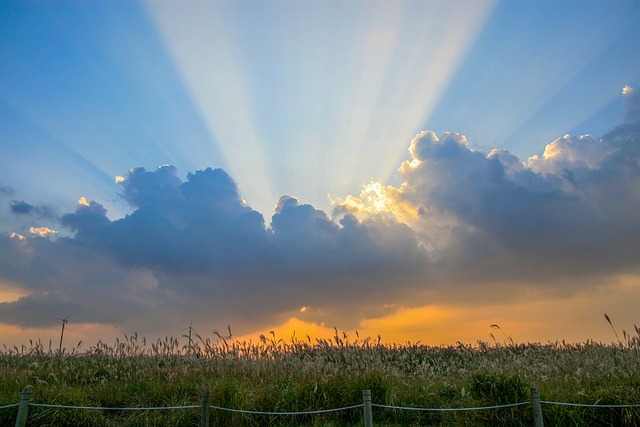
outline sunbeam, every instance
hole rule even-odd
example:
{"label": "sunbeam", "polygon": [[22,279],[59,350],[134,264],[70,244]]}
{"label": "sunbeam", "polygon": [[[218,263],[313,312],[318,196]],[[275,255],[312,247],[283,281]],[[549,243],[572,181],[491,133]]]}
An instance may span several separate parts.
{"label": "sunbeam", "polygon": [[349,4],[323,1],[310,7],[288,2],[277,2],[250,9],[241,3],[196,3],[185,9],[175,2],[146,3],[193,99],[226,160],[229,169],[251,205],[262,211],[273,205],[278,194],[293,194],[320,207],[328,207],[327,194],[342,195],[357,191],[361,183],[372,179],[385,180],[393,174],[406,152],[407,141],[416,133],[441,96],[455,70],[490,15],[493,2],[458,3],[454,2],[388,3]]}
{"label": "sunbeam", "polygon": [[[112,216],[119,217],[126,213],[115,196],[114,176],[125,174],[130,167],[143,166],[152,169],[161,164],[172,163],[185,172],[212,165],[224,166],[183,89],[180,81],[144,13],[135,3],[117,6],[98,2],[93,5],[69,5],[46,11],[31,3],[26,2],[1,12],[11,24],[0,28],[2,38],[10,41],[2,46],[3,63],[13,66],[0,68],[0,113],[2,117],[0,169],[5,176],[23,176],[22,182],[14,185],[23,197],[56,199],[52,203],[70,207],[81,196],[103,200]],[[87,37],[73,37],[73,31],[85,32]]]}
{"label": "sunbeam", "polygon": [[152,2],[149,8],[152,12],[189,92],[213,138],[217,142],[229,171],[241,184],[251,182],[251,186],[243,187],[244,194],[251,204],[263,208],[266,202],[273,205],[277,197],[272,187],[273,178],[265,154],[267,147],[251,115],[251,95],[248,91],[250,84],[245,69],[236,57],[234,43],[225,25],[225,20],[216,4],[208,2],[194,2],[189,9],[175,3],[162,3]]}
{"label": "sunbeam", "polygon": [[[637,24],[638,5],[631,3],[620,4],[618,8],[612,9],[604,1],[578,5],[571,2],[558,2],[547,5],[554,13],[534,3],[502,2],[495,11],[470,54],[461,65],[447,90],[447,95],[425,123],[426,128],[434,128],[443,131],[453,129],[466,134],[488,151],[496,147],[503,147],[523,156],[534,154],[532,147],[541,151],[548,142],[570,130],[618,97],[617,92],[629,79],[633,80],[640,61],[637,55],[630,55],[625,47],[629,41],[640,37]],[[599,15],[598,25],[585,25],[589,16]],[[480,102],[485,106],[481,109],[476,108]],[[588,128],[584,132],[596,131]]]}

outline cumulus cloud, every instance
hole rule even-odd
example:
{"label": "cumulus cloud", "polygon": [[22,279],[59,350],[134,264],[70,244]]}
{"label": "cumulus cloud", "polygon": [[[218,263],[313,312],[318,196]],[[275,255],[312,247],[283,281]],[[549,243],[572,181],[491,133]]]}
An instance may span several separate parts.
{"label": "cumulus cloud", "polygon": [[[132,207],[132,213],[112,221],[102,203],[81,198],[75,211],[61,216],[60,226],[72,233],[47,240],[53,229],[33,228],[31,238],[14,233],[0,235],[0,280],[17,285],[27,294],[15,302],[0,303],[0,322],[28,326],[52,324],[58,316],[73,313],[74,319],[162,332],[168,326],[193,321],[249,329],[304,314],[306,320],[356,328],[359,321],[393,307],[423,304],[439,299],[476,298],[489,285],[502,282],[501,293],[530,287],[571,292],[620,274],[640,274],[640,122],[628,120],[601,137],[565,135],[549,143],[542,154],[523,160],[501,148],[487,154],[472,150],[463,134],[423,131],[414,138],[409,146],[410,159],[399,166],[400,186],[372,182],[364,185],[361,194],[337,199],[331,215],[289,195],[280,197],[270,222],[245,203],[234,180],[223,170],[210,168],[189,173],[183,181],[174,166],[164,165],[151,172],[139,166],[117,181],[122,199]],[[36,206],[15,200],[10,207],[15,214],[33,213]]]}
{"label": "cumulus cloud", "polygon": [[[345,215],[338,224],[324,213],[287,195],[280,199],[271,223],[267,226],[261,214],[245,204],[233,179],[223,170],[210,168],[188,174],[185,181],[179,180],[175,167],[165,165],[153,171],[135,167],[121,183],[122,196],[134,209],[130,215],[111,221],[101,203],[82,199],[74,212],[62,216],[60,224],[74,233],[72,237],[60,237],[56,240],[2,238],[7,251],[3,251],[2,279],[20,284],[30,294],[15,302],[2,304],[0,322],[27,322],[26,317],[16,315],[21,309],[30,312],[29,325],[53,322],[58,311],[81,313],[84,321],[118,324],[135,324],[160,329],[183,318],[217,320],[223,324],[248,325],[277,319],[285,313],[297,311],[310,303],[336,316],[357,297],[361,316],[376,309],[378,295],[398,293],[393,287],[423,267],[424,257],[412,231],[406,225],[395,222],[369,219],[360,221],[351,215]],[[104,304],[119,306],[115,312],[104,308]],[[44,230],[34,229],[35,234],[45,235]]]}
{"label": "cumulus cloud", "polygon": [[599,278],[622,271],[637,272],[640,261],[640,191],[639,124],[624,124],[598,139],[587,135],[577,138],[567,135],[548,144],[542,157],[535,156],[524,162],[505,150],[494,150],[488,155],[470,149],[464,136],[453,133],[445,133],[439,137],[432,131],[422,132],[413,139],[410,148],[411,160],[404,162],[399,170],[404,182],[399,188],[386,192],[384,196],[394,198],[393,206],[403,201],[405,210],[414,210],[416,216],[405,216],[426,246],[432,248],[437,261],[432,267],[445,274],[448,279],[475,283],[497,281],[522,282],[543,279],[545,283],[554,283],[561,278]]}

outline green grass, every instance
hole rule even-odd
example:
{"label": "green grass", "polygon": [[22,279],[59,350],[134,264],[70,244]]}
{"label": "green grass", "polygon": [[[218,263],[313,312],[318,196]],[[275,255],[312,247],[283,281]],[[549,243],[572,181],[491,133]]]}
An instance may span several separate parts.
{"label": "green grass", "polygon": [[[409,407],[476,407],[528,401],[531,385],[539,389],[543,400],[591,404],[640,404],[640,343],[638,337],[624,333],[625,341],[617,344],[587,343],[514,344],[511,340],[504,343],[432,347],[420,344],[386,345],[368,338],[351,340],[343,333],[330,340],[285,341],[265,336],[258,342],[237,342],[218,336],[213,339],[199,337],[192,345],[181,345],[175,337],[148,343],[137,335],[127,336],[111,345],[101,343],[81,351],[79,346],[61,356],[36,341],[27,347],[0,350],[0,406],[18,402],[21,390],[28,385],[32,387],[31,403],[105,407],[145,407],[199,405],[202,390],[211,391],[211,405],[258,411],[305,411],[349,406],[362,403],[362,390],[371,389],[373,403]],[[199,426],[199,409],[124,412],[29,407],[28,426]],[[374,408],[374,426],[435,425],[532,425],[531,410],[528,406],[473,412],[421,412]],[[362,425],[361,409],[356,409],[327,414],[292,416],[247,415],[211,410],[211,425],[282,426],[290,425],[323,426]],[[546,425],[640,425],[640,408],[620,409],[593,409],[543,405]],[[14,425],[17,409],[0,409],[0,425]]]}

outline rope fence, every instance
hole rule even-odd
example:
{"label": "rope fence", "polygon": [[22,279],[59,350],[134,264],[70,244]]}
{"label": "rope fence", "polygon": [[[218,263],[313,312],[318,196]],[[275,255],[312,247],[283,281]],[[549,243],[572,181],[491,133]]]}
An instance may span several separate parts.
{"label": "rope fence", "polygon": [[561,402],[545,401],[539,401],[543,404],[554,405],[568,406],[577,407],[604,408],[640,408],[640,404],[623,404],[619,405],[615,404],[582,404]]}
{"label": "rope fence", "polygon": [[116,407],[101,407],[79,406],[59,405],[49,404],[45,404],[29,403],[29,406],[38,407],[51,408],[70,409],[93,410],[118,411],[139,411],[162,410],[189,409],[200,408],[200,405],[182,406],[149,407],[122,407],[124,408]]}
{"label": "rope fence", "polygon": [[482,410],[497,409],[527,405],[532,403],[529,401],[517,403],[492,406],[475,407],[457,408],[431,408],[409,407],[393,406],[377,404],[372,404],[373,407],[377,407],[381,408],[401,410],[414,411],[421,411],[444,412],[467,411],[475,411]]}
{"label": "rope fence", "polygon": [[19,404],[10,404],[8,405],[0,406],[0,409],[3,409],[15,407],[19,406]]}
{"label": "rope fence", "polygon": [[210,405],[208,406],[212,409],[220,410],[230,412],[247,414],[264,415],[302,415],[317,414],[335,412],[359,408],[361,408],[365,405],[363,404],[354,405],[345,407],[328,409],[320,410],[304,411],[294,412],[279,412],[257,411],[253,411],[237,409],[226,408]]}
{"label": "rope fence", "polygon": [[32,387],[28,386],[21,392],[20,403],[4,405],[0,409],[19,407],[15,427],[25,427],[27,418],[28,406],[46,408],[110,411],[151,411],[164,410],[201,409],[201,427],[209,426],[209,418],[211,410],[217,410],[252,415],[289,416],[321,414],[362,408],[365,427],[373,427],[373,413],[372,408],[378,408],[405,411],[420,411],[443,412],[493,410],[531,405],[533,415],[534,427],[543,427],[541,404],[591,408],[639,408],[640,404],[587,404],[547,401],[540,400],[539,392],[535,387],[531,387],[531,401],[491,406],[452,408],[437,408],[409,407],[377,404],[371,403],[371,390],[363,390],[363,403],[343,407],[317,410],[290,412],[268,411],[257,411],[219,407],[210,404],[210,394],[207,390],[202,393],[201,404],[197,405],[150,407],[101,407],[61,405],[34,403],[29,402]]}

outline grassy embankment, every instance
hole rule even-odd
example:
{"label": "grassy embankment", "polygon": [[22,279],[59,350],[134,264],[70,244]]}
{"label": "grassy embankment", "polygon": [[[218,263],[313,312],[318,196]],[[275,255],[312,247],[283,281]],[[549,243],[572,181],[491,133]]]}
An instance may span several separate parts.
{"label": "grassy embankment", "polygon": [[[371,339],[351,339],[342,333],[329,340],[278,340],[274,337],[265,337],[256,343],[238,343],[219,337],[213,340],[200,338],[192,345],[182,345],[173,337],[151,343],[134,335],[112,345],[101,343],[82,351],[79,347],[61,356],[37,342],[28,347],[0,350],[0,406],[18,402],[21,389],[28,385],[33,387],[31,402],[80,406],[118,407],[141,407],[199,405],[201,391],[210,390],[212,405],[259,411],[302,411],[350,406],[362,402],[362,390],[371,389],[373,403],[413,407],[471,407],[528,401],[531,385],[539,389],[543,400],[593,404],[640,404],[640,332],[633,336],[624,333],[624,340],[615,344],[587,343],[517,344],[510,341],[503,343],[432,347],[419,344],[387,345]],[[199,409],[140,412],[112,412],[29,407],[28,426],[165,426],[199,426]],[[374,425],[531,425],[532,419],[529,405],[515,408],[472,412],[412,412],[374,408]],[[211,410],[212,425],[309,425],[323,426],[362,425],[361,409],[320,415],[288,416],[243,415]],[[543,405],[546,425],[640,425],[640,408],[620,409],[596,409]],[[13,425],[17,409],[0,409],[0,425]]]}

